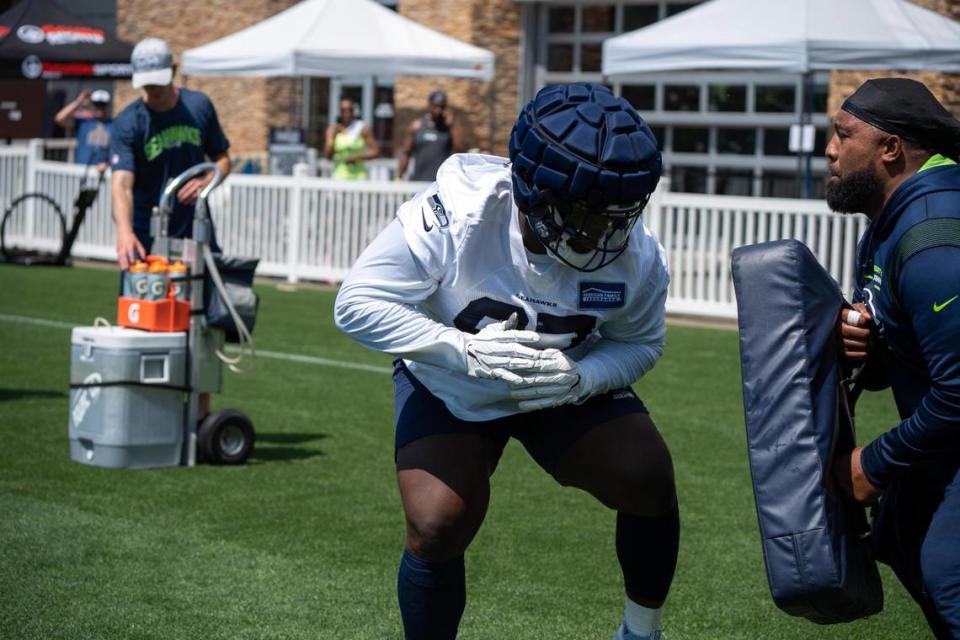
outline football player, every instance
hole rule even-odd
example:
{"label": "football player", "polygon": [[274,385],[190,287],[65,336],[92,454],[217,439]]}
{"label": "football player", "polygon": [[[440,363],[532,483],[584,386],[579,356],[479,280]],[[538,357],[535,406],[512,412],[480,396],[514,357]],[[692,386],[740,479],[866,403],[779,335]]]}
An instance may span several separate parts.
{"label": "football player", "polygon": [[334,308],[337,325],[361,344],[396,356],[394,379],[396,403],[396,469],[408,529],[398,575],[398,596],[406,639],[453,640],[465,605],[464,553],[484,519],[490,495],[490,479],[508,439],[515,437],[559,484],[585,490],[616,513],[616,550],[626,590],[625,615],[615,637],[622,640],[659,639],[661,613],[675,570],[679,539],[679,517],[671,457],[645,406],[629,386],[653,367],[662,352],[668,274],[661,246],[638,220],[661,174],[661,156],[649,127],[630,104],[603,86],[581,83],[545,87],[522,111],[512,130],[508,159],[476,154],[454,155],[441,166],[435,183],[400,207],[395,220],[364,251],[341,288]]}

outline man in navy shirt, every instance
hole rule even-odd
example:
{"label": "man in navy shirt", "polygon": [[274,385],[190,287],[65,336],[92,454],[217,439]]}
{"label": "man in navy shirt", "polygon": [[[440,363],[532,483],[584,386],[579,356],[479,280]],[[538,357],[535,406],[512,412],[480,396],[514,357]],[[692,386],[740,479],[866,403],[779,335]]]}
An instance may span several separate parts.
{"label": "man in navy shirt", "polygon": [[[114,120],[110,146],[112,171],[112,197],[118,259],[121,268],[125,269],[139,257],[150,251],[151,240],[149,236],[151,213],[168,181],[190,167],[207,159],[216,162],[225,177],[230,170],[229,145],[210,99],[203,93],[173,86],[174,64],[170,47],[161,39],[147,38],[136,45],[132,55],[133,87],[143,90],[143,96],[126,107]],[[175,238],[191,237],[194,206],[199,192],[213,179],[213,173],[188,181],[177,193],[177,201],[169,222],[169,236]],[[220,251],[214,238],[211,244],[215,252]]]}
{"label": "man in navy shirt", "polygon": [[953,118],[922,84],[902,77],[868,80],[842,106],[834,121],[836,131],[826,150],[830,173],[826,191],[828,205],[835,211],[864,213],[871,221],[858,247],[858,269],[854,308],[842,311],[840,329],[847,360],[867,363],[868,388],[891,386],[901,421],[867,445],[838,460],[835,470],[840,485],[861,503],[879,501],[873,517],[873,536],[879,559],[888,564],[921,607],[937,639],[960,639],[960,376],[960,165],[960,122]]}

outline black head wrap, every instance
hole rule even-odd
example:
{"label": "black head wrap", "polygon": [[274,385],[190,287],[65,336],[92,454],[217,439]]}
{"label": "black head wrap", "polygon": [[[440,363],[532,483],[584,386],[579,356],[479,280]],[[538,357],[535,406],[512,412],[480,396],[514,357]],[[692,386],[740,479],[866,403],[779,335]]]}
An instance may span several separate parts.
{"label": "black head wrap", "polygon": [[931,152],[939,153],[956,160],[960,157],[960,122],[951,115],[922,83],[906,78],[884,78],[867,80],[842,104],[841,109],[863,121],[884,131],[916,144]]}

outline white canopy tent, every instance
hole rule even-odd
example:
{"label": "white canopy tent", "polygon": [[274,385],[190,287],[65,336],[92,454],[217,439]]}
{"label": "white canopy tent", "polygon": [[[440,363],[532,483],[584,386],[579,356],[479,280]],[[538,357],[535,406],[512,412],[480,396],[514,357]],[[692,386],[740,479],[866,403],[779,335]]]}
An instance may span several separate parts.
{"label": "white canopy tent", "polygon": [[603,44],[602,72],[607,76],[620,76],[661,71],[716,69],[742,69],[805,73],[817,70],[847,69],[864,70],[932,70],[960,72],[960,23],[903,0],[711,0],[681,14],[648,27],[606,40]]}
{"label": "white canopy tent", "polygon": [[186,75],[325,77],[361,75],[436,75],[491,80],[494,74],[494,56],[491,52],[459,41],[404,17],[373,0],[305,0],[291,8],[247,28],[213,42],[184,52],[180,66]]}
{"label": "white canopy tent", "polygon": [[[903,0],[710,0],[678,15],[642,29],[604,40],[602,52],[602,73],[609,78],[625,79],[642,73],[707,70],[745,70],[803,74],[805,86],[801,124],[809,123],[812,95],[812,75],[814,71],[840,69],[960,72],[960,23]],[[810,154],[806,151],[798,159],[804,163],[804,194],[808,198],[812,191]]]}

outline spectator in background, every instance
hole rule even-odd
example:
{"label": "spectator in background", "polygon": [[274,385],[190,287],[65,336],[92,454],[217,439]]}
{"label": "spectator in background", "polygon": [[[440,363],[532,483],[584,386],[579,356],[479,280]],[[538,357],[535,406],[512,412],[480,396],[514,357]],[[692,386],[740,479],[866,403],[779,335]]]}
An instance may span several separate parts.
{"label": "spectator in background", "polygon": [[77,141],[74,162],[85,165],[97,164],[101,171],[107,167],[112,121],[108,114],[111,97],[106,90],[84,90],[75,99],[60,110],[55,117],[55,124],[67,130],[74,130]]}
{"label": "spectator in background", "polygon": [[336,123],[328,128],[326,133],[325,156],[334,162],[332,177],[336,179],[367,179],[367,174],[364,161],[378,157],[380,153],[379,145],[370,127],[363,121],[355,117],[355,106],[352,100],[345,99],[340,102],[339,116]]}
{"label": "spectator in background", "polygon": [[450,155],[463,151],[465,147],[459,126],[455,123],[453,112],[448,106],[446,93],[436,90],[428,98],[427,113],[410,125],[401,150],[397,175],[400,179],[405,175],[409,161],[413,157],[414,165],[410,180],[434,182],[439,167]]}

